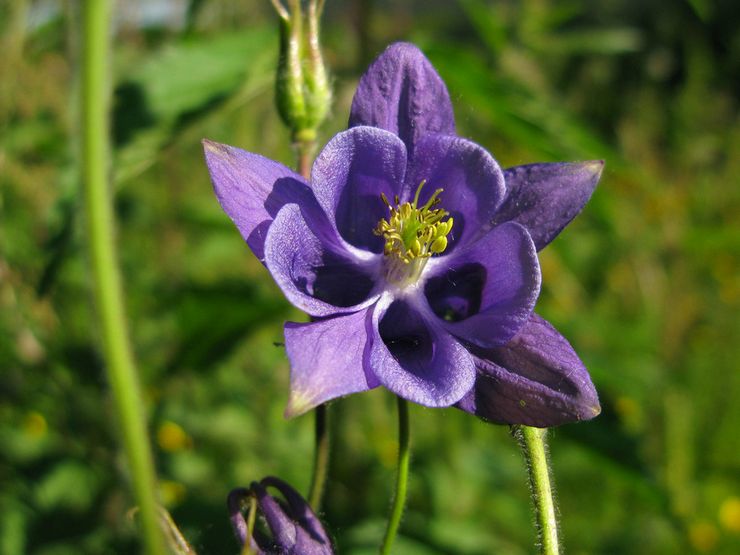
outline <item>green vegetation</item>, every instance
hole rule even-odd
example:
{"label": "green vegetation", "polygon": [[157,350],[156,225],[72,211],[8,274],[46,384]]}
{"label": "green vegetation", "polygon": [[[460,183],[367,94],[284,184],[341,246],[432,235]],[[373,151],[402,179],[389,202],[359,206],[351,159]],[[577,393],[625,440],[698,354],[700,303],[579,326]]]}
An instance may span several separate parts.
{"label": "green vegetation", "polygon": [[[547,160],[607,160],[600,186],[582,215],[541,255],[544,287],[538,310],[569,338],[590,369],[601,396],[603,414],[591,422],[554,429],[549,439],[566,553],[740,553],[740,186],[740,39],[740,7],[729,1],[689,0],[661,3],[574,0],[386,2],[327,2],[322,30],[335,101],[319,143],[345,127],[356,80],[372,57],[394,39],[412,40],[423,48],[450,88],[460,133],[487,147],[504,166]],[[268,1],[192,0],[188,3],[160,1],[161,6],[187,4],[187,13],[141,23],[139,3],[118,2],[113,57],[113,128],[117,237],[129,324],[144,391],[162,499],[199,555],[237,553],[224,502],[230,489],[274,473],[306,493],[312,473],[313,418],[283,421],[289,371],[281,345],[283,320],[305,318],[289,306],[215,202],[199,143],[204,136],[296,164],[274,104],[274,72],[279,41],[276,18]],[[0,553],[10,555],[137,553],[136,528],[127,515],[133,503],[100,353],[80,197],[80,132],[74,99],[78,88],[80,20],[73,3],[20,0],[0,4],[0,460]],[[459,411],[410,407],[414,444],[407,507],[393,551],[401,555],[468,555],[533,553],[534,533],[524,465],[508,428],[484,424]],[[333,452],[322,512],[342,555],[374,554],[382,538],[393,486],[397,427],[393,397],[382,390],[332,404]]]}

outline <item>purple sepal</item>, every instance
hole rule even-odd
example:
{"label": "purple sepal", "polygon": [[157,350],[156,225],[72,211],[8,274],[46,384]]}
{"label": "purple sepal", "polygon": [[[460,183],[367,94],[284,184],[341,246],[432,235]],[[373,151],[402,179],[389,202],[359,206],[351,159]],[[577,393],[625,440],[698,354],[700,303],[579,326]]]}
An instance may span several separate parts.
{"label": "purple sepal", "polygon": [[264,261],[264,244],[268,228],[281,207],[288,203],[297,203],[305,210],[318,211],[318,205],[304,179],[286,166],[259,155],[247,152],[238,148],[203,139],[203,144],[206,161],[217,198],[223,209],[236,225],[246,242],[260,261]]}
{"label": "purple sepal", "polygon": [[582,209],[591,196],[601,175],[604,165],[604,161],[592,161],[573,163],[542,163],[518,166],[504,170],[507,195],[491,223],[495,225],[510,221],[515,221],[525,226],[533,239],[538,251],[551,242],[560,232]]}
{"label": "purple sepal", "polygon": [[585,367],[567,340],[556,331],[554,327],[538,315],[533,314],[521,331],[506,345],[493,349],[475,351],[477,374],[475,388],[455,406],[488,421],[506,424],[520,424],[538,427],[550,427],[566,423],[592,419],[600,413],[600,406],[595,388]]}
{"label": "purple sepal", "polygon": [[377,386],[377,379],[371,374],[366,376],[364,359],[368,341],[367,326],[372,314],[372,307],[352,314],[343,315],[303,324],[287,322],[284,329],[287,355],[290,361],[290,398],[285,413],[286,418],[300,415],[322,403],[346,395],[367,390]]}
{"label": "purple sepal", "polygon": [[400,42],[390,45],[371,65],[361,78],[352,103],[348,127],[363,125],[377,127],[398,135],[407,146],[409,158],[413,158],[416,144],[423,135],[431,133],[455,134],[454,115],[448,91],[445,84],[424,54],[413,44]]}

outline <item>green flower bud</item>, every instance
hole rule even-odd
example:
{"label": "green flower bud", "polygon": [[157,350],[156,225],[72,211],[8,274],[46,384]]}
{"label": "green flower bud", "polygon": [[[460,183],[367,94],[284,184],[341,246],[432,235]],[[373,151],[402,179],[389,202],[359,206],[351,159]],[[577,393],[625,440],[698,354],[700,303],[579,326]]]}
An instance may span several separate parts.
{"label": "green flower bud", "polygon": [[323,0],[309,0],[308,5],[308,13],[305,19],[300,0],[288,0],[289,11],[277,0],[272,0],[280,19],[280,54],[277,71],[276,86],[276,102],[281,118],[290,129],[296,142],[309,143],[315,141],[316,131],[327,115],[331,101],[331,89],[320,49],[319,34],[319,22],[324,3]]}

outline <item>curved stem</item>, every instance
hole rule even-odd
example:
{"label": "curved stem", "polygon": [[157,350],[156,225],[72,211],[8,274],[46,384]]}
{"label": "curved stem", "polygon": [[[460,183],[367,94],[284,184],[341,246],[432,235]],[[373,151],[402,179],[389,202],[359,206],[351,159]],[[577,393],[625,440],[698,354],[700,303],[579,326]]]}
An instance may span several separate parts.
{"label": "curved stem", "polygon": [[140,510],[145,550],[150,555],[163,553],[164,542],[158,519],[157,505],[155,497],[155,476],[138,381],[124,316],[122,287],[118,270],[113,225],[114,217],[109,179],[109,160],[110,148],[108,122],[110,94],[108,82],[110,22],[110,2],[106,0],[87,0],[82,3],[83,42],[81,51],[82,59],[80,97],[83,195],[89,256],[91,265],[94,297],[97,307],[105,366],[112,392],[117,416],[136,500]]}
{"label": "curved stem", "polygon": [[329,445],[328,406],[322,404],[315,408],[315,436],[314,469],[308,499],[309,503],[315,512],[318,513],[320,509],[324,488],[328,473],[330,443]]}
{"label": "curved stem", "polygon": [[408,405],[406,400],[398,396],[399,440],[399,446],[396,488],[391,512],[381,550],[381,555],[389,555],[399,527],[405,505],[407,490],[410,456],[410,434]]}
{"label": "curved stem", "polygon": [[253,546],[254,542],[254,530],[257,512],[257,498],[252,494],[249,499],[249,505],[247,523],[247,537],[242,550],[241,555],[252,555],[254,552]]}
{"label": "curved stem", "polygon": [[526,461],[531,491],[534,504],[539,547],[541,555],[559,555],[558,525],[545,439],[548,430],[525,426],[518,426],[513,428],[513,432],[519,443]]}

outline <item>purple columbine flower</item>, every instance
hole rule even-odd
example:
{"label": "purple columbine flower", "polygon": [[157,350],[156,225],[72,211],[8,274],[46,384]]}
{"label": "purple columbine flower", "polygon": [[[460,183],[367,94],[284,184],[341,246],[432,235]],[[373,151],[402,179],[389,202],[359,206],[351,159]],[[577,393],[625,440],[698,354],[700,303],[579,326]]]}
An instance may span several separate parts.
{"label": "purple columbine flower", "polygon": [[[258,482],[253,482],[249,489],[238,488],[229,493],[227,502],[233,529],[242,546],[249,541],[253,552],[257,555],[275,554],[280,555],[333,555],[334,551],[331,542],[320,521],[308,504],[290,485],[275,477],[268,477]],[[255,530],[254,537],[250,537],[247,524],[242,513],[244,506],[251,496],[256,500],[257,508],[264,518],[271,537],[266,536]],[[266,489],[270,487],[280,491],[284,501],[269,494]]]}
{"label": "purple columbine flower", "polygon": [[534,164],[503,170],[483,147],[456,135],[452,108],[446,86],[424,55],[413,45],[400,43],[390,46],[363,75],[353,101],[349,129],[336,135],[316,158],[309,182],[278,162],[232,147],[205,140],[206,159],[219,202],[290,301],[315,319],[310,323],[285,323],[285,342],[291,366],[291,391],[286,416],[295,416],[331,399],[382,385],[401,397],[429,407],[456,407],[497,423],[549,426],[591,418],[600,412],[597,395],[587,371],[565,338],[533,311],[540,289],[540,270],[537,255],[583,208],[600,177],[603,162]]}

